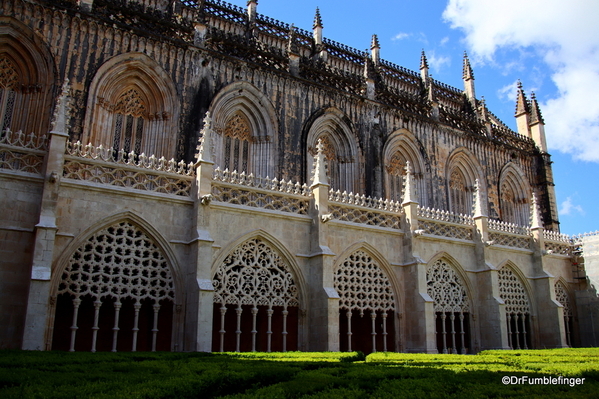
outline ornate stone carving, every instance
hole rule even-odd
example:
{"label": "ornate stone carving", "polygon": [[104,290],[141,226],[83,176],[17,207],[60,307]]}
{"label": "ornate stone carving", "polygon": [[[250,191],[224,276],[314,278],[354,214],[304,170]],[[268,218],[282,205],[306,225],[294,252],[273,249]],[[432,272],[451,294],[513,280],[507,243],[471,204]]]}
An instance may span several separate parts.
{"label": "ornate stone carving", "polygon": [[469,312],[469,305],[468,296],[462,280],[453,267],[448,264],[445,260],[439,259],[427,268],[427,292],[434,302],[435,312],[460,312],[464,313]]}
{"label": "ornate stone carving", "polygon": [[504,300],[505,304],[506,313],[511,314],[520,314],[525,315],[530,313],[530,306],[529,299],[523,284],[511,269],[512,268],[506,266],[498,271],[499,279],[499,285],[500,297]]}
{"label": "ornate stone carving", "polygon": [[62,280],[59,285],[58,294],[69,294],[77,298],[87,295],[98,301],[109,297],[114,298],[118,301],[125,298],[130,298],[138,302],[144,299],[149,299],[157,303],[163,300],[174,300],[174,288],[172,275],[162,251],[158,247],[143,231],[136,226],[128,222],[121,222],[101,230],[93,235],[74,252],[62,275]]}
{"label": "ornate stone carving", "polygon": [[223,262],[218,268],[214,277],[213,284],[215,289],[214,302],[223,305],[230,304],[241,305],[294,307],[299,305],[298,289],[292,274],[280,255],[265,242],[258,238],[253,238],[238,246]]}
{"label": "ornate stone carving", "polygon": [[358,250],[346,258],[335,273],[334,286],[340,297],[340,301],[339,305],[340,309],[353,310],[359,310],[361,317],[366,312],[384,312],[393,311],[395,308],[393,291],[389,280],[387,276],[376,262],[371,256],[362,250]]}
{"label": "ornate stone carving", "polygon": [[122,93],[116,103],[115,107],[114,112],[123,114],[124,115],[131,115],[135,117],[145,117],[147,110],[145,104],[137,90],[133,88],[131,88],[126,91]]}
{"label": "ornate stone carving", "polygon": [[7,90],[14,90],[18,89],[19,85],[19,76],[17,71],[13,63],[9,59],[5,57],[0,57],[0,89]]}
{"label": "ornate stone carving", "polygon": [[568,293],[566,288],[562,282],[556,281],[554,288],[555,288],[555,293],[556,299],[563,307],[563,311],[564,317],[572,317],[573,315]]}

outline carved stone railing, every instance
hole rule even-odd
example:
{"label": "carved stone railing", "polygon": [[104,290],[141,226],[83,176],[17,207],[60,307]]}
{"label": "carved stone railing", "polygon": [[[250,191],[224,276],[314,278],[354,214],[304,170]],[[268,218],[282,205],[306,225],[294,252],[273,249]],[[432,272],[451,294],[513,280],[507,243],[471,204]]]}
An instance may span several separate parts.
{"label": "carved stone railing", "polygon": [[213,201],[232,204],[304,215],[308,215],[309,199],[309,188],[304,184],[294,183],[290,181],[286,182],[282,180],[256,177],[252,174],[246,175],[245,172],[239,173],[235,171],[231,172],[217,168],[214,172],[212,187],[212,193]]}
{"label": "carved stone railing", "polygon": [[396,229],[401,229],[401,218],[402,208],[400,203],[391,200],[378,198],[373,198],[355,194],[331,190],[329,193],[329,211],[332,219],[349,222]]}
{"label": "carved stone railing", "polygon": [[566,234],[562,234],[558,232],[548,230],[544,230],[543,233],[545,250],[547,254],[563,255],[570,256],[572,252],[572,248],[574,244],[575,239]]}
{"label": "carved stone railing", "polygon": [[153,155],[149,157],[144,154],[138,155],[132,152],[128,154],[123,150],[116,152],[111,148],[96,147],[89,144],[85,146],[78,142],[76,143],[68,143],[63,173],[64,178],[158,193],[169,194],[179,196],[190,196],[195,173],[192,163],[186,164],[182,161],[178,163],[172,158],[169,162],[163,157],[157,158]]}
{"label": "carved stone railing", "polygon": [[23,172],[37,174],[41,174],[43,169],[44,159],[47,152],[47,139],[45,135],[38,136],[33,133],[27,135],[20,131],[14,132],[7,130],[0,134],[0,170],[8,170],[16,172]]}
{"label": "carved stone railing", "polygon": [[470,241],[472,241],[474,237],[473,231],[474,227],[474,221],[471,216],[460,214],[454,214],[446,211],[435,209],[418,207],[418,225],[420,230],[424,230],[424,233],[432,235],[450,238],[455,238]]}
{"label": "carved stone railing", "polygon": [[503,232],[511,234],[519,235],[523,235],[530,236],[530,228],[527,226],[522,226],[511,223],[504,222],[496,220],[489,219],[488,223],[489,229],[499,232]]}
{"label": "carved stone railing", "polygon": [[515,248],[527,249],[531,249],[531,235],[530,228],[525,226],[521,226],[514,224],[490,219],[488,222],[489,234],[489,240],[493,245],[497,245]]}

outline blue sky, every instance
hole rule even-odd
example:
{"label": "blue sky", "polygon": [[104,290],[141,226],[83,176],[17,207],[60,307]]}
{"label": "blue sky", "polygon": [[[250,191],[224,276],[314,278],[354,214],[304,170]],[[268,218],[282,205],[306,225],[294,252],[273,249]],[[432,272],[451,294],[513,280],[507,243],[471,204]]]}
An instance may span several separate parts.
{"label": "blue sky", "polygon": [[[316,7],[320,7],[325,37],[361,50],[369,48],[372,34],[378,34],[382,58],[418,72],[421,51],[425,49],[433,77],[447,84],[462,89],[462,59],[464,50],[468,52],[474,72],[477,98],[485,97],[489,109],[510,127],[516,129],[514,114],[516,81],[520,78],[526,93],[535,92],[545,120],[548,146],[551,154],[562,233],[573,234],[599,230],[599,172],[599,26],[594,19],[599,15],[599,2],[592,0],[437,0],[422,1],[404,0],[304,0],[297,2],[277,0],[258,0],[258,13],[311,31]],[[233,0],[232,4],[246,8],[247,0]]]}

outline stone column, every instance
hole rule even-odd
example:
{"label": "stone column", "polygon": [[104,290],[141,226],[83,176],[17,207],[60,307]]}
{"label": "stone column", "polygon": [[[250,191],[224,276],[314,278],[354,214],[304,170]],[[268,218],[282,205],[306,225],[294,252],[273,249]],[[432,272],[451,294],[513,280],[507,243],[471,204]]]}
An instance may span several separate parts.
{"label": "stone column", "polygon": [[402,204],[404,212],[403,225],[404,237],[403,241],[406,267],[404,268],[405,312],[401,320],[405,325],[404,329],[406,336],[404,340],[404,349],[409,352],[437,353],[435,330],[435,319],[434,302],[427,292],[427,281],[426,274],[427,264],[419,257],[424,245],[420,237],[424,232],[418,229],[418,206],[415,183],[411,165],[407,161],[404,185],[404,196]]}
{"label": "stone column", "polygon": [[188,335],[185,346],[190,345],[189,350],[208,352],[212,350],[213,309],[214,291],[211,272],[213,255],[213,240],[210,235],[211,193],[211,188],[214,166],[212,137],[214,133],[211,127],[210,113],[208,112],[204,120],[204,127],[201,132],[202,136],[196,157],[196,179],[194,185],[194,220],[196,236],[193,241],[192,246],[195,253],[195,263],[186,270],[188,295],[186,324],[188,325]]}
{"label": "stone column", "polygon": [[531,227],[531,231],[533,242],[533,264],[535,277],[533,284],[536,296],[537,313],[532,318],[532,323],[536,330],[536,336],[539,341],[535,343],[537,348],[552,348],[567,347],[567,340],[563,315],[563,308],[560,303],[556,300],[555,293],[553,276],[546,272],[544,265],[546,261],[545,258],[548,254],[545,250],[544,239],[544,230],[536,195],[533,194],[531,209],[532,214]]}
{"label": "stone column", "polygon": [[50,134],[48,149],[43,172],[44,180],[40,210],[39,222],[35,227],[35,239],[33,251],[33,259],[25,325],[22,345],[22,349],[31,350],[49,350],[51,344],[47,335],[49,318],[52,269],[56,233],[58,229],[56,225],[56,209],[59,196],[60,180],[63,173],[64,158],[68,136],[67,132],[68,116],[68,79],[63,86],[61,94],[58,99]]}
{"label": "stone column", "polygon": [[[471,299],[478,308],[480,340],[480,349],[509,349],[507,322],[504,303],[500,296],[498,281],[498,272],[495,268],[489,267],[490,262],[488,260],[491,242],[489,241],[487,208],[484,201],[478,178],[475,183],[474,203],[475,241],[475,252],[477,269],[482,272],[476,274],[477,296]],[[472,335],[477,334],[472,328]]]}
{"label": "stone column", "polygon": [[328,204],[329,186],[325,168],[324,147],[320,139],[317,146],[316,162],[313,183],[311,187],[313,198],[310,211],[313,221],[311,236],[311,251],[310,268],[308,280],[310,294],[307,326],[309,330],[308,335],[309,339],[308,346],[308,351],[339,351],[339,296],[335,289],[333,280],[334,254],[328,246]]}

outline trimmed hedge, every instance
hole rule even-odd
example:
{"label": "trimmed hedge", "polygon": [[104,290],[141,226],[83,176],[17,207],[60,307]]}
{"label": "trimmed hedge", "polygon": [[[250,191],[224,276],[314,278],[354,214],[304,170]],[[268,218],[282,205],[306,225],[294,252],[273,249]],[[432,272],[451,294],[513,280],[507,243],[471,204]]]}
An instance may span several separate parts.
{"label": "trimmed hedge", "polygon": [[[169,398],[300,398],[304,397],[327,398],[436,398],[539,397],[554,398],[595,397],[599,391],[599,349],[559,349],[532,351],[488,351],[475,355],[444,355],[375,353],[365,357],[361,352],[343,353],[237,353],[215,354],[193,353],[75,353],[53,352],[0,351],[0,398]],[[507,376],[564,376],[585,378],[584,384],[575,386],[563,385],[504,385],[501,378]]]}

